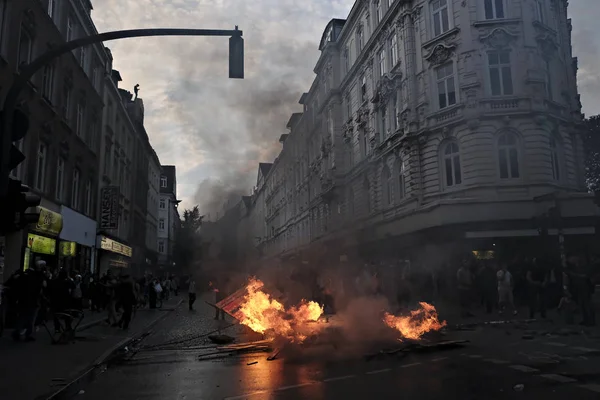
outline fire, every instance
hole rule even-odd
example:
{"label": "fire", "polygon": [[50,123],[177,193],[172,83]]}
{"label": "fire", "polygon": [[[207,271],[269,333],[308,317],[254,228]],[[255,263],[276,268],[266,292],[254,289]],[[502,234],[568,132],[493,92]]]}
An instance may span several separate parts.
{"label": "fire", "polygon": [[307,338],[309,334],[313,334],[318,329],[316,324],[309,324],[313,321],[317,321],[323,313],[323,309],[318,303],[311,301],[302,301],[298,306],[287,309],[278,301],[274,299],[268,294],[262,291],[264,283],[258,279],[252,278],[247,286],[247,294],[239,310],[240,319],[240,323],[247,326],[254,331],[260,333],[271,333],[275,336],[285,338],[293,342],[302,342]]}
{"label": "fire", "polygon": [[411,311],[409,316],[395,316],[389,313],[385,313],[383,322],[390,327],[399,331],[403,338],[416,340],[420,338],[427,332],[440,330],[442,328],[446,325],[445,321],[440,322],[435,307],[425,302],[419,302],[421,308]]}

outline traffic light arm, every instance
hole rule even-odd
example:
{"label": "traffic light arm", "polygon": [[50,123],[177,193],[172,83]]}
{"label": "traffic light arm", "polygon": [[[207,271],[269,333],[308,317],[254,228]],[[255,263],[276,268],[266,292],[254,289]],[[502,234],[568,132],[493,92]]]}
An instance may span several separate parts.
{"label": "traffic light arm", "polygon": [[97,43],[127,38],[161,36],[219,36],[242,37],[243,33],[236,25],[235,30],[188,29],[166,28],[142,29],[125,30],[108,32],[80,38],[63,44],[46,52],[28,64],[21,67],[20,72],[15,78],[7,93],[3,106],[0,136],[0,197],[6,195],[8,174],[8,167],[10,148],[10,138],[12,127],[14,111],[17,105],[20,94],[34,74],[56,58],[78,48]]}

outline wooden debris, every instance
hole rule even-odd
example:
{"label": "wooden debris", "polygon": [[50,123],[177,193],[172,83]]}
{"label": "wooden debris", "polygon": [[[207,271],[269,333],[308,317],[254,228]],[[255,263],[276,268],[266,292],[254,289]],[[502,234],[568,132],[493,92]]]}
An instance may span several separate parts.
{"label": "wooden debris", "polygon": [[212,335],[208,336],[208,339],[212,341],[213,343],[218,344],[223,344],[221,345],[229,344],[234,342],[235,338],[234,338],[230,336],[221,334],[222,335]]}
{"label": "wooden debris", "polygon": [[273,351],[273,352],[267,359],[268,361],[272,361],[276,359],[279,354],[281,350],[281,348],[278,348]]}
{"label": "wooden debris", "polygon": [[257,364],[258,362],[259,361],[255,361],[253,362],[247,363],[248,366]]}

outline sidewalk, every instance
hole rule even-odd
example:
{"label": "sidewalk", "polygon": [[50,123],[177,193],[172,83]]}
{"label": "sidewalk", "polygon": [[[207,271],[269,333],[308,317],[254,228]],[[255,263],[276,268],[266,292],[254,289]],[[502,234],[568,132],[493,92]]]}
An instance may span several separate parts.
{"label": "sidewalk", "polygon": [[36,333],[36,342],[14,342],[10,336],[11,331],[5,332],[0,341],[0,391],[2,398],[13,399],[36,399],[53,393],[70,382],[122,344],[146,331],[155,322],[169,314],[169,310],[176,306],[182,297],[172,299],[164,304],[162,310],[138,310],[127,331],[107,326],[102,322],[105,318],[105,314],[90,314],[89,321],[85,318],[77,333],[77,340],[75,344],[59,345],[52,345],[51,340],[43,327]]}

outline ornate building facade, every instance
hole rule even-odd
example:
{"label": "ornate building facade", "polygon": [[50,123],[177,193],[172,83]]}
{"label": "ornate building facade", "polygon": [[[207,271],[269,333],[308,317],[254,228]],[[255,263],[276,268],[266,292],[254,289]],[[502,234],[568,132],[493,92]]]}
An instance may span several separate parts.
{"label": "ornate building facade", "polygon": [[517,242],[526,247],[543,240],[580,242],[594,234],[598,211],[586,189],[580,124],[583,118],[577,87],[577,59],[572,56],[571,29],[566,0],[539,1],[531,0],[432,0],[425,1],[381,0],[357,0],[346,20],[333,19],[326,27],[319,46],[321,54],[315,68],[316,77],[309,91],[301,96],[302,113],[293,114],[288,124],[289,134],[282,135],[283,149],[263,180],[266,235],[260,240],[267,256],[287,254],[317,242],[336,243],[336,248],[360,247],[368,258],[368,247],[378,254],[422,251],[426,245],[465,250],[513,248]]}

